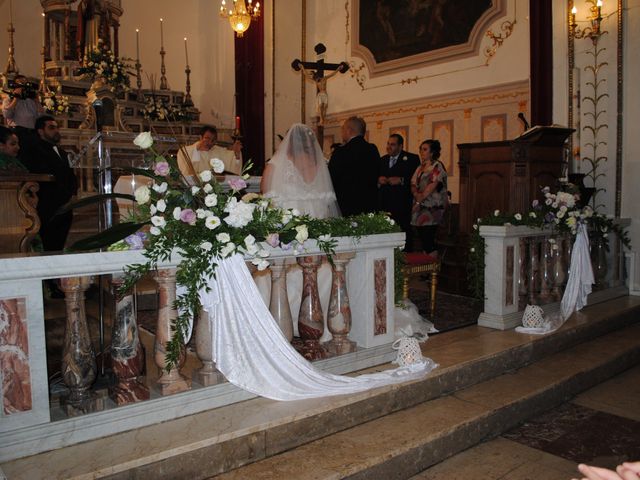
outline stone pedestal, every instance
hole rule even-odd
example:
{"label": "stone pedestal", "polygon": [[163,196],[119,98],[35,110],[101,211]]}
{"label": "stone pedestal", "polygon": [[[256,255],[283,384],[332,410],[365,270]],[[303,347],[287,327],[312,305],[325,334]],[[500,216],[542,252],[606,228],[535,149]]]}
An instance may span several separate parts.
{"label": "stone pedestal", "polygon": [[174,303],[176,299],[176,274],[175,269],[163,269],[157,271],[155,278],[158,284],[159,296],[159,307],[155,341],[154,346],[154,358],[156,365],[160,368],[162,373],[160,377],[157,381],[157,387],[162,395],[168,395],[185,391],[190,389],[189,380],[179,372],[179,368],[184,364],[185,358],[184,347],[178,365],[173,366],[168,372],[166,368],[166,344],[173,337],[172,325],[177,316],[177,312],[174,307]]}
{"label": "stone pedestal", "polygon": [[298,317],[298,328],[301,340],[303,341],[303,350],[301,353],[304,357],[310,360],[320,359],[326,357],[326,352],[319,342],[324,330],[323,314],[318,291],[317,278],[317,271],[321,261],[321,256],[306,256],[297,258],[298,264],[302,267],[303,273],[303,282],[300,309]]}
{"label": "stone pedestal", "polygon": [[331,353],[335,355],[339,355],[352,352],[356,350],[356,344],[348,339],[348,335],[351,329],[351,312],[347,287],[346,276],[346,264],[356,255],[353,253],[338,254],[333,256],[333,269],[330,300],[328,310],[327,325],[329,330],[333,336],[333,339],[325,344],[326,349]]}
{"label": "stone pedestal", "polygon": [[61,401],[70,415],[74,409],[86,413],[97,409],[90,391],[90,387],[96,379],[97,371],[96,361],[87,323],[85,303],[85,292],[89,286],[89,277],[70,277],[59,279],[60,289],[65,293],[66,315],[62,365],[62,375],[64,383],[70,389],[70,394]]}
{"label": "stone pedestal", "polygon": [[133,297],[132,293],[122,294],[119,291],[124,279],[120,276],[114,275],[111,282],[112,292],[115,304],[111,343],[111,354],[113,371],[117,379],[117,384],[109,388],[109,396],[117,405],[121,405],[149,399],[150,395],[148,387],[141,382],[139,378],[144,373],[145,357],[144,348],[140,342]]}
{"label": "stone pedestal", "polygon": [[269,310],[279,326],[284,336],[290,343],[293,338],[293,322],[289,303],[286,280],[286,267],[284,259],[272,260],[270,268],[271,272],[271,292],[270,297]]}
{"label": "stone pedestal", "polygon": [[203,367],[194,373],[193,380],[203,386],[212,386],[226,381],[224,375],[218,371],[213,360],[214,356],[213,351],[213,324],[207,312],[201,309],[199,317],[196,326],[195,333],[196,351],[198,358],[203,362]]}

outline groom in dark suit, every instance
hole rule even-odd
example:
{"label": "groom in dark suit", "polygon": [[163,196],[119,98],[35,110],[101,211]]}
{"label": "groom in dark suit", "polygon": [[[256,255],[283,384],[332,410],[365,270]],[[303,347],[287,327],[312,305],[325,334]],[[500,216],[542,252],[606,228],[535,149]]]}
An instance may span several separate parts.
{"label": "groom in dark suit", "polygon": [[344,144],[334,150],[328,165],[337,200],[343,216],[347,216],[377,211],[377,188],[379,153],[377,147],[365,140],[366,124],[362,118],[353,116],[347,119],[342,126],[341,134]]}
{"label": "groom in dark suit", "polygon": [[411,251],[412,239],[410,222],[413,199],[410,188],[411,179],[420,162],[418,155],[404,151],[404,138],[398,134],[391,134],[387,143],[387,155],[382,156],[379,161],[379,174],[378,181],[380,210],[387,211],[406,234],[406,240],[405,251]]}

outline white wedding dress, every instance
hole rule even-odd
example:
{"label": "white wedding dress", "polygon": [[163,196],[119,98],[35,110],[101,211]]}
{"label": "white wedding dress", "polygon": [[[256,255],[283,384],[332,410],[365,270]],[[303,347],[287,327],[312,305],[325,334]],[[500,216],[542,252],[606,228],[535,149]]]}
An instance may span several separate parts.
{"label": "white wedding dress", "polygon": [[264,174],[263,194],[271,199],[276,206],[283,208],[294,208],[303,214],[307,214],[315,218],[324,218],[340,216],[338,205],[325,158],[313,132],[310,128],[302,124],[294,124],[289,130],[271,159]]}
{"label": "white wedding dress", "polygon": [[296,400],[308,398],[354,393],[390,384],[404,382],[421,378],[438,366],[432,360],[424,357],[417,363],[377,373],[352,377],[330,374],[317,369],[297,353],[283,335],[262,299],[242,256],[236,255],[218,262],[215,278],[208,281],[208,290],[200,291],[200,300],[203,308],[208,314],[212,323],[212,341],[216,366],[232,384],[258,395],[277,400]]}

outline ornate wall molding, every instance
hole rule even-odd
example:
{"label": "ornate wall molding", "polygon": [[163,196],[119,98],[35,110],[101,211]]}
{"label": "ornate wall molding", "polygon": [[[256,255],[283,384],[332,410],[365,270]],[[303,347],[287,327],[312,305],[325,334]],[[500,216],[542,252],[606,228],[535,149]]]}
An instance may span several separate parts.
{"label": "ornate wall molding", "polygon": [[352,0],[351,9],[351,34],[352,56],[362,58],[367,66],[370,78],[393,72],[403,71],[425,66],[469,57],[478,56],[485,33],[490,24],[506,14],[506,0],[493,0],[491,7],[481,16],[472,29],[467,42],[453,46],[408,56],[388,61],[377,62],[372,52],[365,46],[360,43],[360,17],[358,13],[360,9],[361,0]]}

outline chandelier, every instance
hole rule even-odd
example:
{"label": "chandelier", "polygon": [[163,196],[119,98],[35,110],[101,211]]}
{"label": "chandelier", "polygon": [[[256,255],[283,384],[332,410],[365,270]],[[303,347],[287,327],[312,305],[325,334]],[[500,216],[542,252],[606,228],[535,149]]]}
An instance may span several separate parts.
{"label": "chandelier", "polygon": [[242,37],[244,32],[249,28],[252,17],[257,19],[260,15],[260,4],[258,1],[254,6],[251,0],[247,0],[247,4],[245,4],[245,0],[233,0],[233,7],[228,9],[227,9],[225,0],[221,0],[220,15],[223,18],[228,18],[232,29],[236,32],[237,37]]}

